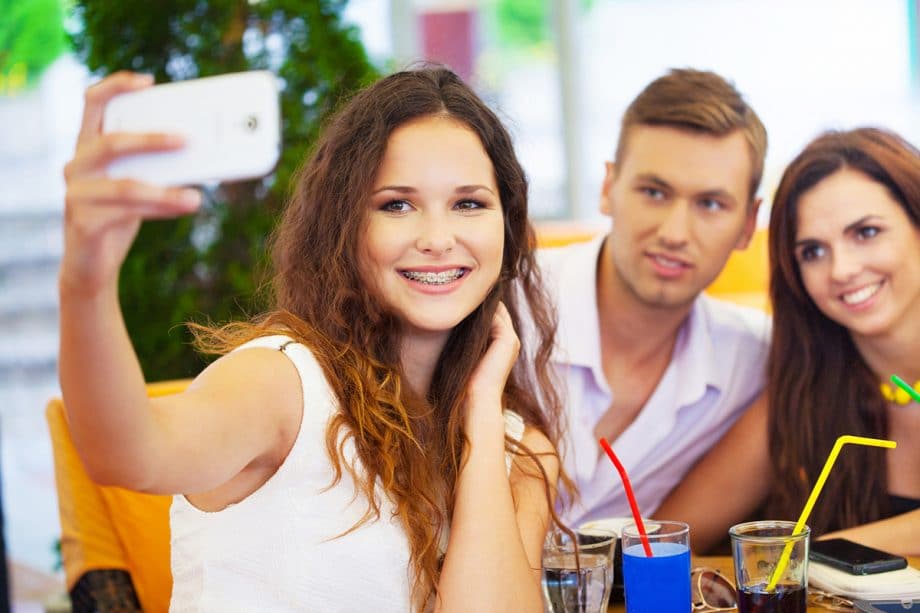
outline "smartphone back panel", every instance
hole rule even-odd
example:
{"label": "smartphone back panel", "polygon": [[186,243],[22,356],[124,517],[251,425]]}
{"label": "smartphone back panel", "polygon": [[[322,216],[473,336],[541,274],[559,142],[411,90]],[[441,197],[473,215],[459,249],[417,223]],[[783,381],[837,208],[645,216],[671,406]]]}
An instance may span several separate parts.
{"label": "smartphone back panel", "polygon": [[181,133],[186,139],[186,144],[180,151],[133,155],[116,160],[109,165],[108,175],[115,178],[131,178],[162,185],[198,184],[249,179],[267,175],[274,168],[280,153],[280,115],[276,77],[269,71],[251,71],[165,84],[118,96],[110,101],[105,110],[103,132],[160,132]]}

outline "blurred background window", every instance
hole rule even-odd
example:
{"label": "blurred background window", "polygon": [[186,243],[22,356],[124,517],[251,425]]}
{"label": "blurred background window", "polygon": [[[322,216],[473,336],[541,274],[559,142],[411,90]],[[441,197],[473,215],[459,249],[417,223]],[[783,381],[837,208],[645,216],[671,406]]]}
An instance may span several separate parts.
{"label": "blurred background window", "polygon": [[823,129],[878,125],[896,130],[916,145],[920,140],[920,61],[918,57],[918,0],[637,0],[392,0],[388,3],[354,0],[345,13],[364,31],[369,53],[390,70],[422,57],[447,63],[472,80],[509,123],[532,184],[532,210],[536,218],[594,218],[604,159],[610,159],[619,130],[618,121],[627,104],[646,84],[673,66],[714,70],[734,82],[762,118],[769,132],[770,144],[762,193],[768,200],[785,165],[805,143]]}

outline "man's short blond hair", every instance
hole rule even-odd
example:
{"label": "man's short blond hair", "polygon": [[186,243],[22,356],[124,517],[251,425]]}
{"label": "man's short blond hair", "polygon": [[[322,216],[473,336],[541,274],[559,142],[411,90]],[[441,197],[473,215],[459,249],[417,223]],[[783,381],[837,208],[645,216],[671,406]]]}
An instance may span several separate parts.
{"label": "man's short blond hair", "polygon": [[635,126],[666,126],[721,137],[740,129],[749,147],[752,162],[751,169],[749,200],[753,202],[762,178],[767,145],[767,133],[760,119],[733,84],[713,72],[690,69],[672,69],[665,75],[651,82],[630,104],[623,117],[614,161],[620,164],[625,153],[630,129]]}

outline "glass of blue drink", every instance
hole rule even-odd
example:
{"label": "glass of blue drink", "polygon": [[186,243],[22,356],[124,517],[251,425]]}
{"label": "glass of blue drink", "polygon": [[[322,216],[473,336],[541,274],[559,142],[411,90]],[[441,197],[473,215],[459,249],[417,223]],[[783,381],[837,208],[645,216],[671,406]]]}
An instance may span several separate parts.
{"label": "glass of blue drink", "polygon": [[542,558],[543,571],[542,584],[544,599],[544,611],[551,613],[601,613],[606,610],[613,577],[613,559],[616,536],[614,532],[598,528],[587,530],[578,530],[570,534],[557,529],[549,532],[544,543]]}
{"label": "glass of blue drink", "polygon": [[[739,613],[805,613],[807,609],[807,573],[810,530],[807,526],[793,536],[794,521],[770,521],[744,522],[729,528],[736,580]],[[775,568],[788,545],[790,549],[790,557],[774,588],[768,589]]]}
{"label": "glass of blue drink", "polygon": [[645,521],[648,541],[653,557],[648,557],[638,529],[634,523],[624,527],[621,537],[623,554],[623,568],[626,608],[627,613],[688,613],[691,609],[689,526],[685,523],[673,521]]}

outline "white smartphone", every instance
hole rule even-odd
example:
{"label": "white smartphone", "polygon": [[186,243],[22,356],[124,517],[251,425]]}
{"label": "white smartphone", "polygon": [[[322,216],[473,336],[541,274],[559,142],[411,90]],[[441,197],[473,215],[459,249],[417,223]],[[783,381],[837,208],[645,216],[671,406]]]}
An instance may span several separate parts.
{"label": "white smartphone", "polygon": [[250,71],[164,84],[120,95],[110,100],[104,112],[103,132],[165,132],[182,134],[186,140],[185,147],[175,151],[129,155],[114,161],[108,166],[108,176],[115,178],[130,178],[167,186],[201,184],[257,178],[270,173],[277,162],[280,152],[280,116],[277,79],[270,71]]}

